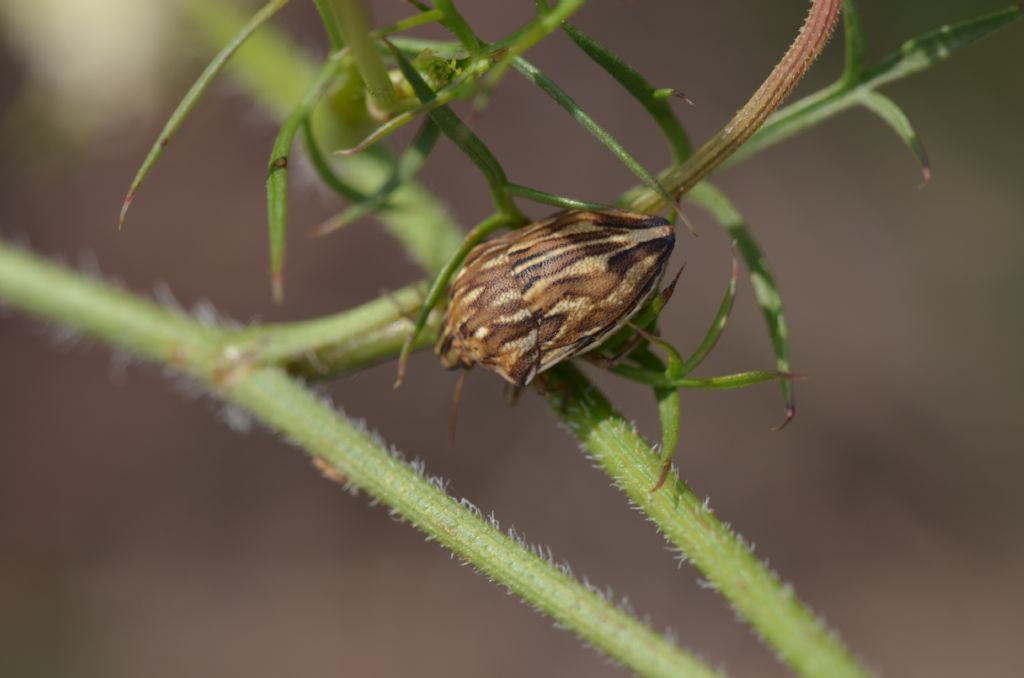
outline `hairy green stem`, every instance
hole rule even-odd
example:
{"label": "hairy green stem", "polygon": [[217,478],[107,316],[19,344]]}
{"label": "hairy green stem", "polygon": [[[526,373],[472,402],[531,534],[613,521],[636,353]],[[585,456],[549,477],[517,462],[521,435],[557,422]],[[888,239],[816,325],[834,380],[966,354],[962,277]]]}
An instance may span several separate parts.
{"label": "hairy green stem", "polygon": [[391,452],[373,434],[339,414],[277,367],[259,367],[236,361],[225,364],[219,330],[115,288],[67,270],[0,242],[0,300],[32,315],[60,323],[197,379],[216,397],[242,407],[268,427],[283,434],[304,448],[333,479],[346,481],[367,492],[459,556],[521,597],[525,602],[569,628],[604,653],[642,675],[712,677],[719,675],[625,612],[577,581],[564,566],[556,565],[501,530],[478,511],[446,494],[441,486]]}
{"label": "hairy green stem", "polygon": [[861,678],[870,675],[853,657],[836,636],[798,600],[791,589],[757,559],[747,545],[714,515],[710,508],[673,471],[663,489],[652,492],[662,470],[659,456],[636,431],[633,425],[614,409],[608,400],[572,365],[561,365],[552,370],[549,401],[553,410],[636,506],[655,523],[670,542],[703,573],[707,579],[753,627],[782,660],[802,676],[821,678]]}
{"label": "hairy green stem", "polygon": [[[225,339],[225,350],[260,364],[270,364],[291,360],[311,352],[319,351],[334,344],[345,345],[381,328],[400,321],[419,310],[426,295],[426,286],[421,284],[408,286],[385,294],[374,300],[333,315],[284,324],[262,324],[229,333]],[[412,321],[405,321],[406,333],[412,326]]]}

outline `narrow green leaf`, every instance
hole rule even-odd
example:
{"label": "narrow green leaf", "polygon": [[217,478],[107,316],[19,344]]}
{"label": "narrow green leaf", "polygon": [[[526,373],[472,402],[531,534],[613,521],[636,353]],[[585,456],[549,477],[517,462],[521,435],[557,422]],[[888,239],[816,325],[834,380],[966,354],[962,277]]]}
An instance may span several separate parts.
{"label": "narrow green leaf", "polygon": [[922,186],[927,185],[931,180],[932,172],[927,154],[919,136],[904,111],[892,100],[877,92],[865,91],[860,98],[863,106],[877,115],[890,126],[907,145],[917,158],[920,164],[923,182]]}
{"label": "narrow green leaf", "polygon": [[367,200],[367,195],[342,179],[334,170],[329,161],[324,155],[316,138],[312,119],[308,117],[302,121],[302,130],[305,148],[312,165],[320,179],[330,188],[342,198],[354,202]]}
{"label": "narrow green leaf", "polygon": [[648,112],[662,131],[669,142],[675,164],[681,164],[693,150],[688,136],[679,119],[662,93],[667,91],[654,88],[645,77],[615,54],[611,52],[569,23],[564,23],[563,29],[578,47],[582,49],[591,59],[605,70],[631,94]]}
{"label": "narrow green leaf", "polygon": [[395,388],[401,385],[404,378],[406,364],[419,334],[428,321],[430,314],[440,301],[446,290],[450,280],[471,250],[490,234],[501,228],[514,225],[516,219],[502,212],[491,216],[481,222],[468,234],[459,248],[449,260],[435,278],[411,330],[402,347],[399,357],[398,371]]}
{"label": "narrow green leaf", "polygon": [[749,371],[729,375],[701,378],[684,378],[671,379],[664,372],[621,364],[612,367],[611,372],[637,382],[665,388],[677,388],[719,390],[735,389],[772,381],[779,381],[784,384],[789,384],[796,376],[786,372],[772,371]]}
{"label": "narrow green leaf", "polygon": [[502,55],[501,61],[488,73],[485,84],[474,105],[474,110],[479,110],[484,107],[491,91],[496,87],[507,72],[510,66],[515,66],[515,60],[547,36],[556,30],[576,12],[582,8],[586,0],[561,0],[555,8],[543,8],[534,19],[517,31],[508,39],[496,42],[490,46],[498,50]]}
{"label": "narrow green leaf", "polygon": [[660,457],[665,470],[659,478],[654,489],[658,489],[664,481],[667,470],[674,456],[679,438],[681,410],[681,399],[679,388],[673,384],[682,378],[683,360],[677,350],[669,343],[658,337],[649,334],[641,329],[637,329],[638,333],[648,341],[659,346],[665,350],[668,356],[668,367],[647,347],[634,352],[630,357],[646,369],[661,373],[667,385],[655,385],[653,389],[657,403],[662,434],[662,448]]}
{"label": "narrow green leaf", "polygon": [[[763,251],[742,216],[727,197],[704,180],[687,194],[688,198],[709,212],[725,229],[733,240],[749,272],[756,299],[764,314],[776,359],[776,364],[780,373],[791,372],[788,329],[784,316],[781,296]],[[779,430],[796,415],[793,384],[786,379],[781,385],[786,404],[786,416]]]}
{"label": "narrow green leaf", "polygon": [[352,58],[365,85],[368,101],[376,110],[384,114],[390,114],[398,101],[398,94],[377,48],[377,37],[373,31],[372,20],[369,3],[365,0],[336,0],[334,7],[338,17],[340,30],[345,43],[351,50]]}
{"label": "narrow green leaf", "polygon": [[453,0],[437,0],[437,9],[441,11],[444,16],[441,22],[459,41],[465,48],[470,55],[475,56],[480,52],[484,44],[482,40],[476,35],[455,6]]}
{"label": "narrow green leaf", "polygon": [[854,0],[844,0],[843,9],[845,49],[845,64],[842,80],[849,84],[853,84],[860,80],[864,67],[864,47],[865,41],[861,21]]}
{"label": "narrow green leaf", "polygon": [[508,184],[506,188],[510,194],[528,199],[535,202],[565,209],[598,210],[613,209],[611,205],[578,200],[549,193],[517,184]]}
{"label": "narrow green leaf", "polygon": [[129,208],[142,184],[162,155],[166,147],[212,82],[239,47],[262,25],[286,4],[289,0],[271,0],[259,10],[217,54],[209,63],[181,100],[171,115],[137,172],[124,199],[120,213],[118,227],[122,228]]}
{"label": "narrow green leaf", "polygon": [[904,43],[903,47],[863,73],[861,81],[854,86],[844,81],[840,81],[779,110],[770,117],[764,126],[727,160],[726,167],[738,164],[769,147],[804,131],[861,103],[860,98],[862,90],[874,90],[886,84],[913,75],[948,57],[955,51],[1024,16],[1024,8],[1017,5],[981,17],[942,27]]}
{"label": "narrow green leaf", "polygon": [[426,3],[422,2],[418,0],[406,0],[407,3],[412,5],[418,9],[422,12],[427,12],[432,11],[430,6]]}
{"label": "narrow green leaf", "polygon": [[865,74],[865,78],[873,87],[914,74],[948,58],[953,52],[982,38],[1024,16],[1024,7],[1020,2],[1002,10],[953,24],[946,25],[903,43],[899,51],[882,60],[878,65]]}
{"label": "narrow green leaf", "polygon": [[436,124],[428,118],[417,133],[409,147],[400,156],[396,162],[393,171],[383,185],[372,194],[354,203],[335,217],[325,222],[313,231],[313,235],[321,236],[335,231],[384,207],[398,189],[418,174],[435,145],[440,133]]}
{"label": "narrow green leaf", "polygon": [[703,339],[696,349],[686,360],[680,371],[680,377],[688,374],[701,364],[717,343],[725,327],[734,304],[737,289],[738,267],[738,262],[734,253],[732,264],[730,281],[714,319]]}
{"label": "narrow green leaf", "polygon": [[[495,205],[500,212],[519,216],[519,211],[506,190],[508,182],[505,172],[493,154],[479,138],[461,120],[449,106],[445,105],[428,112],[428,116],[456,145],[464,153],[474,162],[484,175],[490,188]],[[404,76],[421,102],[427,104],[435,98],[435,93],[425,81],[405,55],[388,41],[388,46],[391,50]]]}
{"label": "narrow green leaf", "polygon": [[[243,93],[272,118],[282,121],[287,118],[315,76],[320,63],[284,32],[273,26],[266,26],[251,38],[229,63],[225,73]],[[414,180],[399,189],[387,210],[379,214],[379,220],[411,259],[430,273],[436,273],[458,247],[465,235],[447,209],[434,195]],[[323,149],[349,145],[366,132],[370,123],[363,100],[344,97],[346,92],[358,91],[354,83],[343,84],[339,93],[315,108],[310,118],[317,139]],[[231,4],[224,5],[206,0],[186,0],[184,7],[197,39],[204,44],[219,45],[231,38],[245,19]],[[331,165],[339,176],[364,194],[378,188],[392,172],[394,161],[383,153],[367,152],[339,161],[332,159]]]}
{"label": "narrow green leaf", "polygon": [[395,23],[382,27],[375,32],[379,36],[386,36],[399,33],[424,25],[428,23],[439,22],[444,16],[442,12],[438,10],[422,9],[417,2],[417,7],[421,8],[421,12],[417,14],[395,22]]}
{"label": "narrow green leaf", "polygon": [[291,149],[295,135],[308,117],[341,67],[343,51],[329,57],[313,80],[302,99],[284,122],[275,140],[270,158],[266,183],[270,248],[270,264],[272,293],[274,300],[280,303],[283,299],[283,266],[287,225],[288,179],[288,168]]}
{"label": "narrow green leaf", "polygon": [[607,148],[636,176],[649,188],[656,193],[670,206],[675,207],[676,201],[640,163],[610,134],[599,125],[563,90],[537,68],[522,58],[514,58],[513,67],[531,82],[539,87],[564,109],[585,129]]}
{"label": "narrow green leaf", "polygon": [[313,0],[317,9],[329,41],[330,46],[332,51],[339,51],[344,46],[340,31],[338,22],[330,5],[330,0]]}

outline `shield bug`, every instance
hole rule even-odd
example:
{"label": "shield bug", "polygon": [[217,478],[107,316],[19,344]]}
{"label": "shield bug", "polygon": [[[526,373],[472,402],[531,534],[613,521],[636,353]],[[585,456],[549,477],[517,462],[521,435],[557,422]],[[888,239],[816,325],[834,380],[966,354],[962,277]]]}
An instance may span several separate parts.
{"label": "shield bug", "polygon": [[563,212],[474,247],[450,287],[449,300],[435,352],[446,368],[484,366],[519,388],[528,385],[535,376],[559,362],[595,348],[602,339],[627,323],[657,289],[675,242],[673,226],[660,217],[622,211],[571,211]]}

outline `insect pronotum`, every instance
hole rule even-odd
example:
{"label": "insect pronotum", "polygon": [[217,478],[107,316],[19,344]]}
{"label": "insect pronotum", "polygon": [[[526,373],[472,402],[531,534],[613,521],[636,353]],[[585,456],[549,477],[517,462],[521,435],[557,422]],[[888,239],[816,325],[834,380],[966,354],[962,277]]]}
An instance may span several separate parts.
{"label": "insect pronotum", "polygon": [[658,287],[675,242],[674,228],[661,217],[613,210],[601,211],[566,211],[481,244],[472,250],[451,286],[449,302],[435,351],[445,368],[470,368],[479,363],[519,388],[528,385],[535,376],[561,361],[591,350],[639,311]]}

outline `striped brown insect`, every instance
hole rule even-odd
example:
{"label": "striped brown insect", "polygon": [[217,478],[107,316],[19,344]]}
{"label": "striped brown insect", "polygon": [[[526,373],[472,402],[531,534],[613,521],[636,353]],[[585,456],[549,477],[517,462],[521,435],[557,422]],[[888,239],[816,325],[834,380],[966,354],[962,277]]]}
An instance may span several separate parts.
{"label": "striped brown insect", "polygon": [[525,387],[539,374],[559,362],[596,348],[601,340],[626,324],[656,291],[675,243],[674,228],[661,217],[615,210],[597,211],[566,211],[474,247],[450,287],[449,300],[435,352],[446,368],[470,368],[477,363],[495,372],[516,387]]}

